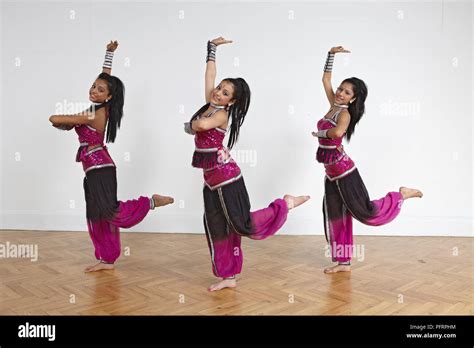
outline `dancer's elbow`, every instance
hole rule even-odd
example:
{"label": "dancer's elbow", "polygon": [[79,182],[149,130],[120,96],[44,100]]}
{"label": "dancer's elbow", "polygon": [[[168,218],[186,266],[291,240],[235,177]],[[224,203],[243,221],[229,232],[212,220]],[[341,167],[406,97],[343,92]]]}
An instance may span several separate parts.
{"label": "dancer's elbow", "polygon": [[336,130],[330,133],[333,133],[328,136],[333,139],[340,138],[343,136],[345,132],[342,130]]}
{"label": "dancer's elbow", "polygon": [[217,127],[218,126],[218,122],[214,119],[210,118],[204,118],[206,119],[202,119],[194,121],[193,121],[192,125],[192,129],[195,131],[201,132],[209,130]]}
{"label": "dancer's elbow", "polygon": [[203,123],[199,121],[193,121],[192,124],[192,130],[196,132],[201,132],[207,130],[207,129]]}

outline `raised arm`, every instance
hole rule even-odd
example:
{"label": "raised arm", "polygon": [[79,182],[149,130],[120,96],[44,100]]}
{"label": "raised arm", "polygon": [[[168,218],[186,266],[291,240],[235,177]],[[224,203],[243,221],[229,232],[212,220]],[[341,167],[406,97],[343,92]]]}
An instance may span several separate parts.
{"label": "raised arm", "polygon": [[116,41],[111,41],[106,47],[106,52],[104,61],[103,65],[103,69],[102,72],[111,75],[112,63],[114,52],[118,46],[118,42]]}
{"label": "raised arm", "polygon": [[327,98],[331,106],[333,105],[334,101],[335,93],[334,93],[331,81],[332,75],[332,70],[334,59],[336,53],[350,53],[350,51],[343,48],[343,46],[338,46],[336,47],[332,47],[328,53],[328,54],[324,68],[324,71],[322,79],[323,84]]}
{"label": "raised arm", "polygon": [[205,77],[205,97],[206,103],[209,103],[211,98],[211,93],[215,86],[216,72],[216,47],[222,44],[232,43],[232,40],[225,40],[222,36],[211,41],[208,41],[207,48],[206,68]]}
{"label": "raised arm", "polygon": [[[49,120],[52,124],[55,127],[62,130],[71,130],[75,125],[84,124],[90,124],[94,118],[94,114],[88,110],[86,110],[80,113],[72,115],[54,115],[50,116]],[[113,56],[114,52],[118,46],[118,41],[112,41],[106,45],[106,53],[102,72],[110,75],[111,73],[112,64]]]}

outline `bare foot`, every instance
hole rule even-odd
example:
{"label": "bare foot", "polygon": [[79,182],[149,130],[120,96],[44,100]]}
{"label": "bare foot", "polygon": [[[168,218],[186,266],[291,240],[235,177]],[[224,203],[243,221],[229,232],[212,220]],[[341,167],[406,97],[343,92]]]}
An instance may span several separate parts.
{"label": "bare foot", "polygon": [[311,196],[297,196],[297,197],[290,195],[286,194],[283,198],[286,202],[289,210],[295,208],[304,203],[311,198],[309,197]]}
{"label": "bare foot", "polygon": [[208,289],[208,291],[217,291],[226,288],[235,288],[236,286],[236,279],[224,279],[218,283],[214,284],[211,285]]}
{"label": "bare foot", "polygon": [[172,197],[166,196],[161,196],[157,194],[153,194],[152,198],[154,201],[155,208],[156,207],[164,206],[166,205],[174,203],[174,199]]}
{"label": "bare foot", "polygon": [[420,190],[408,188],[406,187],[400,187],[399,192],[401,193],[404,200],[415,197],[417,197],[421,198],[423,195],[423,194]]}
{"label": "bare foot", "polygon": [[87,267],[84,271],[86,273],[98,271],[103,270],[110,270],[114,269],[114,264],[109,264],[100,262],[95,265]]}
{"label": "bare foot", "polygon": [[351,266],[349,265],[336,265],[325,269],[324,272],[324,273],[328,274],[329,273],[346,272],[352,271],[351,270]]}

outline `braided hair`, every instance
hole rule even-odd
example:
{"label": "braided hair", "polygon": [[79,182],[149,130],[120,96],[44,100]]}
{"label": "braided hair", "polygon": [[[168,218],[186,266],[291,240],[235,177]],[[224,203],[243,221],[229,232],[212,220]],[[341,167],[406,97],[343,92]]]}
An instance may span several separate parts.
{"label": "braided hair", "polygon": [[250,89],[246,81],[242,78],[227,78],[223,80],[229,82],[234,86],[233,100],[235,101],[228,109],[229,117],[231,120],[231,125],[230,134],[227,147],[230,149],[234,146],[238,139],[239,135],[240,129],[245,119],[250,104],[251,94]]}
{"label": "braided hair", "polygon": [[354,93],[355,101],[349,104],[348,111],[351,117],[350,119],[350,123],[346,131],[346,136],[348,143],[355,130],[355,127],[362,117],[365,112],[365,101],[368,94],[368,90],[366,84],[362,80],[355,77],[351,77],[344,80],[341,84],[346,82],[351,84]]}
{"label": "braided hair", "polygon": [[96,78],[104,81],[108,84],[109,94],[113,97],[104,105],[108,107],[108,115],[106,137],[106,141],[111,143],[115,142],[117,131],[120,127],[123,114],[124,97],[125,89],[123,82],[118,78],[114,76],[110,75],[106,73],[102,73]]}

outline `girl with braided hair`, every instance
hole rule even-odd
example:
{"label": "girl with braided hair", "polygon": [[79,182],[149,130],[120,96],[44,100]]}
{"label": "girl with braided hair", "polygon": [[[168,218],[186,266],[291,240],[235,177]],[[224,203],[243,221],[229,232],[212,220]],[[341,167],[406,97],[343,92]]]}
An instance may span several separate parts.
{"label": "girl with braided hair", "polygon": [[[193,167],[203,169],[205,183],[203,192],[204,198],[204,227],[210,251],[214,276],[222,278],[220,282],[211,285],[208,290],[213,291],[236,287],[236,275],[240,273],[243,261],[241,243],[242,236],[257,240],[264,239],[275,234],[285,222],[289,210],[306,202],[311,197],[286,195],[281,199],[276,199],[266,208],[251,212],[249,198],[240,168],[228,153],[238,140],[240,129],[245,119],[249,107],[251,93],[247,82],[241,78],[225,78],[215,88],[216,68],[216,46],[233,42],[220,37],[209,42],[205,78],[205,94],[206,104],[195,113],[189,122],[185,123],[185,132],[194,135],[196,145],[192,163]],[[223,144],[230,123],[230,131],[227,148]]]}
{"label": "girl with braided hair", "polygon": [[80,144],[76,158],[76,162],[81,162],[85,173],[83,186],[85,192],[87,224],[89,233],[95,249],[95,256],[99,263],[85,268],[85,272],[90,272],[113,269],[114,263],[121,253],[121,248],[119,228],[130,228],[143,220],[149,211],[157,207],[173,203],[173,198],[154,194],[151,198],[143,196],[125,202],[117,200],[116,166],[104,144],[104,136],[107,142],[113,143],[123,115],[124,95],[124,85],[120,79],[111,75],[112,61],[114,52],[118,45],[117,41],[111,42],[107,46],[106,54],[102,73],[97,77],[89,91],[89,99],[93,103],[89,109],[76,115],[53,115],[49,119],[53,126],[62,130],[70,130],[74,128],[78,136]]}
{"label": "girl with braided hair", "polygon": [[323,164],[326,172],[325,183],[325,193],[323,201],[323,214],[326,239],[330,245],[332,261],[338,264],[325,269],[324,273],[333,273],[350,271],[353,244],[352,217],[367,225],[376,226],[387,224],[398,216],[404,200],[415,197],[422,197],[422,191],[401,186],[398,192],[388,192],[384,198],[376,200],[370,200],[367,190],[352,159],[345,152],[341,142],[345,136],[348,142],[353,134],[356,126],[365,112],[365,102],[368,92],[366,85],[363,81],[355,77],[345,79],[334,92],[331,84],[332,70],[334,59],[336,53],[350,53],[340,45],[329,50],[324,70],[322,82],[331,108],[324,117],[317,122],[318,131],[311,134],[318,138],[319,145],[316,157],[317,161]]}

